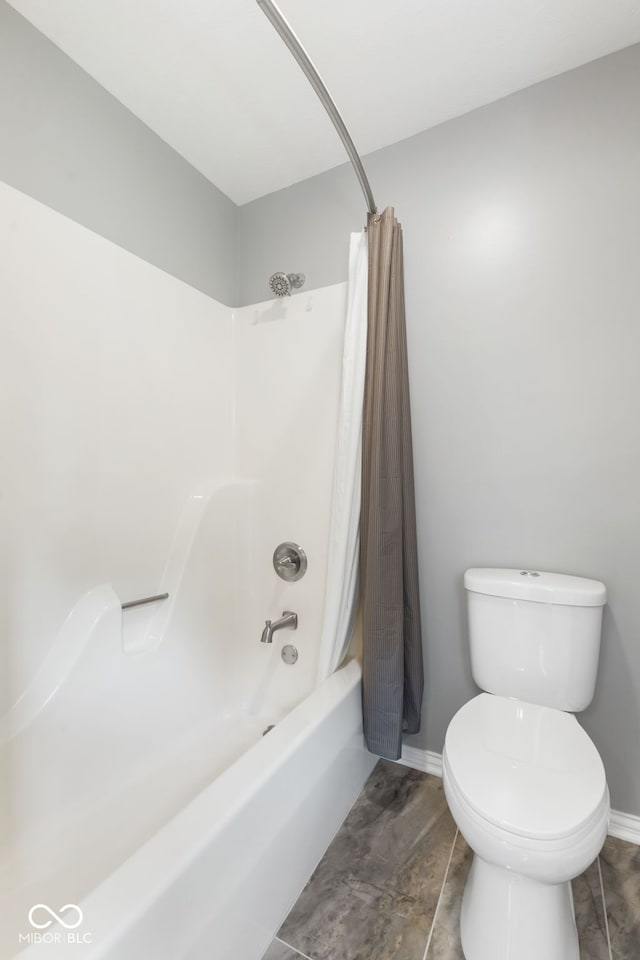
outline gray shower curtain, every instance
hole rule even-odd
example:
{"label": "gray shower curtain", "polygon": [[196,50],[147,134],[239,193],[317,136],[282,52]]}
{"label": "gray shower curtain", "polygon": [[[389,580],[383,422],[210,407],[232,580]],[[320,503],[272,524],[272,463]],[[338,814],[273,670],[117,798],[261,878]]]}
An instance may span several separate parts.
{"label": "gray shower curtain", "polygon": [[416,534],[412,444],[409,399],[404,294],[402,230],[390,207],[381,214],[368,215],[368,326],[366,371],[364,396],[360,571],[363,612],[363,713],[365,738],[369,751],[383,757],[396,760],[401,754],[402,734],[419,731],[423,684],[423,673]]}

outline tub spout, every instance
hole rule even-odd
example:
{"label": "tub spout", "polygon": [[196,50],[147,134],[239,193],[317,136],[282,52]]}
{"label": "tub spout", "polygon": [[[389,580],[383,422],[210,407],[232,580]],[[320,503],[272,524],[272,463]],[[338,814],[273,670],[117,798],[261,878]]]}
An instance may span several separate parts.
{"label": "tub spout", "polygon": [[261,638],[261,642],[266,643],[272,643],[273,633],[282,629],[297,629],[298,621],[298,617],[296,613],[289,611],[283,611],[282,617],[276,621],[266,620]]}

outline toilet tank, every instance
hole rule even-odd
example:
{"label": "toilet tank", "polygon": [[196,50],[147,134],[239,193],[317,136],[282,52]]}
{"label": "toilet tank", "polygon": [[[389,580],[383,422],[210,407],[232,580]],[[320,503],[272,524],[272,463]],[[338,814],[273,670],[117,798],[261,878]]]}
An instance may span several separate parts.
{"label": "toilet tank", "polygon": [[606,587],[599,581],[566,575],[526,570],[476,568],[465,571],[464,582],[467,593],[472,674],[477,685],[487,692],[572,712],[584,710],[592,700],[596,682],[601,636],[602,613],[606,600]]}

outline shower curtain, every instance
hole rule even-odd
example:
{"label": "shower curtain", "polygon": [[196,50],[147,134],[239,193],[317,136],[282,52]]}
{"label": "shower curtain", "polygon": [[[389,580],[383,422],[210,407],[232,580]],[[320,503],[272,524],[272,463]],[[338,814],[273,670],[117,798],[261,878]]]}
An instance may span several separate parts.
{"label": "shower curtain", "polygon": [[362,416],[365,374],[367,327],[367,234],[363,231],[350,236],[348,301],[343,354],[342,384],[336,453],[323,628],[320,646],[319,679],[325,679],[333,673],[344,657],[350,642],[356,617],[358,600],[359,529],[361,490]]}
{"label": "shower curtain", "polygon": [[363,611],[363,712],[365,737],[369,751],[393,760],[401,756],[402,734],[419,731],[423,684],[423,676],[411,428],[409,400],[404,294],[402,231],[391,207],[381,213],[368,216],[368,325],[363,434],[360,570]]}

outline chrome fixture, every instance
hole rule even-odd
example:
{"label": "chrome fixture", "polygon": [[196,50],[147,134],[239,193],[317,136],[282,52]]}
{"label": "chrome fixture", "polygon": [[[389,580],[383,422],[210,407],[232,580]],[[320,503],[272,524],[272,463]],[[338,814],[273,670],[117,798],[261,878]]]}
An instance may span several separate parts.
{"label": "chrome fixture", "polygon": [[298,658],[298,652],[296,647],[290,644],[283,645],[281,652],[281,657],[285,664],[290,665],[295,664]]}
{"label": "chrome fixture", "polygon": [[269,285],[275,296],[279,297],[290,296],[292,288],[297,289],[301,288],[305,281],[305,275],[301,273],[291,273],[287,274],[278,272],[273,274],[270,278]]}
{"label": "chrome fixture", "polygon": [[298,618],[297,614],[290,611],[283,611],[282,617],[276,621],[266,620],[261,638],[261,642],[266,643],[272,643],[273,633],[282,629],[291,629],[296,630],[298,625]]}
{"label": "chrome fixture", "polygon": [[303,549],[295,543],[291,542],[282,542],[275,550],[273,556],[273,566],[276,573],[280,578],[288,582],[293,582],[302,578],[307,570],[307,558]]}
{"label": "chrome fixture", "polygon": [[257,0],[258,4],[272,24],[300,66],[320,100],[333,124],[343,144],[350,159],[366,200],[369,212],[375,214],[377,210],[369,182],[360,158],[344,122],[325,84],[295,33],[273,0]]}
{"label": "chrome fixture", "polygon": [[168,593],[162,593],[164,594],[155,595],[140,599],[126,602],[121,604],[123,610],[168,599],[169,595]]}

